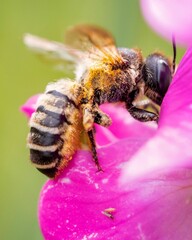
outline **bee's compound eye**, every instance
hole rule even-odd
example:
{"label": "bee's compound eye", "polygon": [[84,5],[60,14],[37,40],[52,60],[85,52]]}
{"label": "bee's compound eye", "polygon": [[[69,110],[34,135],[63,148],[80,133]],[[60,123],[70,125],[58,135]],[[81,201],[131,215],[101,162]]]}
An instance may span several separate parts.
{"label": "bee's compound eye", "polygon": [[167,59],[165,59],[162,55],[158,54],[153,54],[147,57],[145,65],[143,71],[144,80],[145,80],[147,86],[156,91],[162,96],[164,96],[166,93],[172,79],[171,68],[169,64]]}
{"label": "bee's compound eye", "polygon": [[156,68],[157,74],[157,80],[159,84],[159,89],[162,95],[166,95],[164,94],[166,93],[171,81],[172,77],[171,70],[167,62],[163,59],[159,59],[159,61],[157,63],[157,70]]}

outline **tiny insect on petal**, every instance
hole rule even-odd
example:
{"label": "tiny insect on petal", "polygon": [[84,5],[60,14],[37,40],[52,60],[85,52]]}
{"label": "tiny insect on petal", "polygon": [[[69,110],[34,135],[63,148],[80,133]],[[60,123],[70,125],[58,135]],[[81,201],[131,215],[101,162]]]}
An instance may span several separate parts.
{"label": "tiny insect on petal", "polygon": [[114,217],[113,213],[115,212],[115,208],[107,208],[106,210],[105,208],[103,212],[102,210],[102,214],[103,214],[108,217],[112,219],[114,219]]}

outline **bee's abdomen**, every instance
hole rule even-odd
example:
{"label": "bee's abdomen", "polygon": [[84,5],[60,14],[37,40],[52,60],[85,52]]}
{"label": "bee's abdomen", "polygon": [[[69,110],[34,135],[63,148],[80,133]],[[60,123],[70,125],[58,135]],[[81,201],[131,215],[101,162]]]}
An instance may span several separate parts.
{"label": "bee's abdomen", "polygon": [[[31,127],[28,139],[28,145],[30,149],[30,158],[32,162],[39,171],[52,178],[55,177],[65,156],[64,155],[63,149],[68,140],[65,141],[65,135],[71,127],[74,128],[74,121],[73,114],[79,112],[75,103],[72,99],[66,95],[56,90],[51,90],[42,95],[35,113],[34,112],[32,116],[30,122],[30,127]],[[71,154],[72,156],[73,152],[72,150]]]}
{"label": "bee's abdomen", "polygon": [[34,127],[31,127],[30,133],[31,141],[32,141],[34,145],[35,144],[39,146],[45,147],[50,146],[52,146],[60,140],[61,141],[60,135],[42,131]]}

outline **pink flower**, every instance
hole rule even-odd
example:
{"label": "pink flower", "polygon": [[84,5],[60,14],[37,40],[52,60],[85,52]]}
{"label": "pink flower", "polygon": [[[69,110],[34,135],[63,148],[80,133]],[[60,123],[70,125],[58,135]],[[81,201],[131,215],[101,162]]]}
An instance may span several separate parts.
{"label": "pink flower", "polygon": [[175,36],[176,42],[186,46],[191,46],[192,40],[192,30],[191,32],[192,26],[192,1],[190,0],[141,0],[141,6],[143,14],[145,18],[151,27],[160,34],[169,39],[171,39],[173,34]]}
{"label": "pink flower", "polygon": [[107,129],[97,126],[98,156],[104,172],[97,172],[89,151],[78,151],[68,166],[57,180],[48,180],[41,191],[39,205],[39,222],[45,240],[78,239],[111,239],[120,240],[124,239],[137,240],[190,240],[192,235],[192,118],[192,47],[187,52],[180,64],[170,87],[163,101],[158,130],[153,123],[145,124],[136,121],[130,117],[127,111],[120,106],[106,105],[101,107],[113,118],[113,124]]}

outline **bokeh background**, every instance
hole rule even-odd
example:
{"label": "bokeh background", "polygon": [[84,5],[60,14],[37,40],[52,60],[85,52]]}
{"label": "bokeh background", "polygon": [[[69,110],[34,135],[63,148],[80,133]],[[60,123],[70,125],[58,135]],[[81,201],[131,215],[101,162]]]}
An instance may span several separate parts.
{"label": "bokeh background", "polygon": [[[127,47],[138,47],[142,49],[145,56],[155,50],[163,51],[167,56],[172,56],[172,45],[155,34],[146,24],[140,11],[139,1],[127,0],[84,0],[80,1],[76,0],[61,0],[49,1],[35,0],[31,1],[27,0],[1,0],[0,9],[0,90],[0,105],[1,109],[0,126],[0,146],[1,150],[0,165],[0,240],[38,240],[43,239],[38,226],[37,208],[39,192],[46,178],[33,168],[30,163],[26,146],[26,137],[29,130],[26,117],[19,111],[19,107],[32,95],[39,93],[43,91],[48,82],[63,77],[63,73],[55,71],[52,67],[41,62],[30,52],[25,47],[22,42],[22,37],[24,33],[28,32],[58,41],[62,41],[65,30],[70,26],[81,23],[88,23],[100,25],[112,32],[116,39],[118,46]],[[177,61],[178,63],[185,49],[178,49]]]}

